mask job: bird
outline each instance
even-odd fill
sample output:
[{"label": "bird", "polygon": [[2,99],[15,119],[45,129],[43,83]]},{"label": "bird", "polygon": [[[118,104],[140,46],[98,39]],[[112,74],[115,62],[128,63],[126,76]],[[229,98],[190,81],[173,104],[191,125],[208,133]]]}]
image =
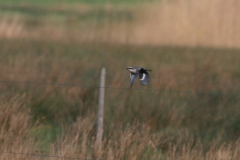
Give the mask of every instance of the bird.
[{"label": "bird", "polygon": [[130,72],[130,88],[132,87],[135,81],[139,74],[139,77],[141,84],[145,86],[149,84],[150,82],[150,77],[147,71],[153,71],[151,70],[145,69],[141,67],[127,67],[127,70],[131,71]]}]

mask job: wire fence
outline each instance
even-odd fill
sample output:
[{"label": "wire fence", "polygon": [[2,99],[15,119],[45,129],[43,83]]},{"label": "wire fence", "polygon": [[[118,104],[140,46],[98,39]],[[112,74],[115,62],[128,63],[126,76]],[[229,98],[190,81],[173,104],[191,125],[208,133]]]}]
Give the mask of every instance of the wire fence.
[{"label": "wire fence", "polygon": [[109,89],[122,90],[126,90],[143,91],[147,91],[160,92],[177,93],[194,94],[199,94],[216,95],[225,95],[240,96],[240,93],[236,93],[222,92],[213,92],[195,91],[171,90],[153,89],[134,88],[124,87],[113,87],[109,86],[103,87],[98,86],[82,85],[75,84],[59,83],[53,83],[43,82],[25,81],[18,81],[4,80],[0,80],[0,83],[15,83],[22,84],[39,85],[47,85],[54,86],[71,87],[88,88],[102,88]]},{"label": "wire fence", "polygon": [[[108,86],[104,87],[87,85],[72,84],[64,83],[50,83],[46,82],[28,81],[8,80],[2,80],[0,78],[0,83],[8,83],[17,84],[36,85],[45,85],[59,87],[70,87],[89,88],[94,88],[98,89],[101,88],[118,90],[137,91],[149,91],[153,92],[170,93],[177,93],[192,94],[196,94],[215,95],[222,95],[239,96],[240,94],[240,93],[236,93],[220,92],[213,92],[195,91],[191,91],[177,90],[173,90],[153,89],[138,88],[120,87],[116,87]],[[9,151],[2,151],[0,152],[3,156],[3,154],[14,156],[13,155],[17,156],[17,155],[21,156],[36,157],[41,157],[51,159],[59,159],[80,160],[99,160],[101,159],[97,159],[91,158],[93,159],[86,158],[61,156],[57,155],[38,154],[32,153],[11,152]]]}]

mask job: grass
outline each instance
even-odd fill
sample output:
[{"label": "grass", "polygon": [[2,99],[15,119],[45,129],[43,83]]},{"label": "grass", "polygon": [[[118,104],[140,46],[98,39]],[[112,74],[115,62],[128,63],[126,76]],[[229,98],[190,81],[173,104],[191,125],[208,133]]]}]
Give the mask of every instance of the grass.
[{"label": "grass", "polygon": [[3,5],[22,5],[26,4],[37,5],[52,5],[71,4],[75,5],[73,4],[81,3],[95,5],[100,5],[108,3],[119,4],[125,3],[126,4],[136,4],[140,2],[152,2],[157,0],[130,0],[132,1],[124,0],[50,0],[52,1],[45,0],[41,1],[35,0],[18,0],[20,1],[14,0],[10,0],[6,2],[7,1],[0,0],[0,4]]},{"label": "grass", "polygon": [[[239,63],[240,53],[239,46],[234,39],[219,36],[221,43],[211,40],[205,32],[201,32],[205,38],[200,37],[197,31],[195,35],[198,40],[193,45],[191,35],[181,41],[170,37],[172,29],[170,24],[177,24],[178,19],[164,19],[173,14],[174,7],[180,6],[179,15],[183,16],[183,7],[188,4],[193,17],[198,15],[193,8],[198,6],[194,3],[181,0],[168,3],[164,1],[160,4],[166,16],[161,19],[166,28],[169,23],[168,38],[160,39],[158,33],[154,34],[154,27],[159,26],[153,15],[158,14],[153,5],[142,6],[108,5],[96,6],[79,4],[72,8],[68,6],[51,6],[19,5],[14,6],[2,5],[0,9],[1,14],[0,21],[0,78],[0,150],[9,152],[28,153],[96,159],[239,159],[239,137],[240,129],[238,125],[240,121],[239,98]],[[103,147],[98,149],[96,139],[96,121],[98,101],[98,88],[84,86],[99,86],[100,71],[103,66],[107,68],[106,83],[107,87],[105,98],[105,109]],[[129,90],[129,75],[126,66],[140,66],[153,70],[150,74],[152,83],[144,88],[137,80],[132,90]],[[35,157],[1,153],[0,159],[46,159],[46,157]],[[24,83],[17,82],[35,82],[53,84],[71,84],[71,86]],[[222,24],[215,28],[217,33],[222,30]],[[182,31],[186,29],[179,27],[174,33]],[[238,25],[233,25],[229,30],[234,31]],[[189,22],[188,15],[185,21],[180,22]],[[216,13],[219,8],[213,8]],[[226,44],[224,38],[229,40]],[[219,1],[219,5],[224,3]]]},{"label": "grass", "polygon": [[[214,143],[220,148],[226,145],[222,142],[225,142],[234,146],[233,142],[238,140],[238,135],[240,131],[238,126],[240,110],[238,109],[239,103],[239,88],[237,75],[239,67],[238,62],[239,54],[237,49],[223,49],[164,47],[135,46],[113,45],[102,43],[95,43],[75,44],[63,42],[50,42],[23,40],[1,40],[1,69],[1,76],[3,80],[41,82],[67,84],[75,84],[85,86],[98,86],[101,66],[107,68],[106,86],[129,88],[129,74],[124,68],[133,64],[143,64],[147,68],[155,70],[151,74],[152,80],[151,85],[144,90],[106,89],[104,144],[103,151],[96,151],[95,144],[96,121],[98,98],[98,88],[93,88],[24,84],[14,83],[1,83],[1,96],[4,100],[1,111],[9,113],[9,117],[7,128],[1,129],[3,137],[25,143],[31,143],[33,147],[47,154],[60,155],[62,149],[61,145],[64,141],[64,152],[74,157],[78,156],[107,159],[110,155],[115,159],[134,158],[142,157],[147,159],[155,156],[165,159],[184,154],[188,156],[205,155],[210,153]],[[2,143],[2,147],[18,152],[34,152],[31,148],[25,147],[26,151],[18,149],[14,149],[12,143]],[[17,110],[22,110],[22,116],[24,124],[15,124],[13,117],[19,117]],[[11,138],[7,134],[11,128],[17,129]],[[120,147],[124,138],[131,138],[130,142]],[[137,81],[133,88],[143,88]],[[189,153],[183,153],[184,146],[189,149]],[[25,125],[24,134],[18,134],[23,132],[19,127]],[[84,147],[84,153],[79,152],[79,147]],[[6,123],[7,118],[2,118],[2,124]],[[17,108],[8,108],[9,103]],[[231,150],[231,155],[239,153]],[[217,52],[218,57],[211,61]],[[136,151],[140,152],[135,155],[131,154]],[[159,89],[154,92],[150,89]],[[33,137],[28,139],[22,137]],[[146,53],[149,54],[146,60]],[[113,71],[118,69],[118,73]],[[80,140],[75,142],[76,138]]]},{"label": "grass", "polygon": [[[125,4],[105,3],[102,5],[95,5],[79,3],[73,5],[67,4],[50,5],[46,6],[42,5],[27,4],[19,5],[1,5],[0,12],[3,13],[0,20],[2,22],[0,35],[8,37],[31,37],[37,39],[47,39],[73,41],[101,41],[115,43],[141,45],[145,45],[149,44],[156,45],[167,45],[182,46],[201,47],[201,46],[225,48],[239,48],[239,31],[240,21],[234,17],[239,14],[239,3],[232,0],[227,3],[223,0],[216,2],[211,2],[207,1],[201,2],[178,0],[170,2],[166,1],[147,3],[139,3],[132,5]],[[203,6],[209,6],[204,8]]]}]

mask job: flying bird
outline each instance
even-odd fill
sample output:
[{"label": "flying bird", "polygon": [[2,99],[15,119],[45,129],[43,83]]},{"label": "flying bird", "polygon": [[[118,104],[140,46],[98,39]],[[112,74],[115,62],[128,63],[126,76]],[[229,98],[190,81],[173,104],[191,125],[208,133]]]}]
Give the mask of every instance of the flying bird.
[{"label": "flying bird", "polygon": [[130,89],[133,85],[133,84],[138,76],[139,74],[139,77],[141,84],[145,86],[149,84],[150,82],[150,77],[147,71],[151,71],[152,70],[148,70],[141,67],[129,67],[126,69],[130,71],[130,82],[131,84]]}]

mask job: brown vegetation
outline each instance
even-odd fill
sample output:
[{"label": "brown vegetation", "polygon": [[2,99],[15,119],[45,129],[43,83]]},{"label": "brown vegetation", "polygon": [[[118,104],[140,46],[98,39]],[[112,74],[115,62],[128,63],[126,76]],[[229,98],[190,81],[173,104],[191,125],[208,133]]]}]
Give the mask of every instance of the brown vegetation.
[{"label": "brown vegetation", "polygon": [[[112,45],[100,43],[88,43],[82,44],[20,40],[9,40],[3,39],[1,49],[1,120],[1,151],[54,155],[70,157],[113,159],[170,159],[235,159],[239,154],[238,136],[240,132],[238,125],[240,112],[238,91],[240,87],[238,83],[239,76],[238,69],[239,50],[217,49],[137,46],[121,45]],[[106,86],[114,87],[106,90],[104,145],[102,149],[98,150],[95,145],[96,129],[96,120],[98,97],[98,88],[90,87],[99,85],[100,70],[103,65],[107,68]],[[154,70],[151,74],[152,80],[150,86],[145,87],[146,90],[128,90],[129,84],[129,74],[124,68],[133,64],[140,64]],[[25,159],[36,159],[40,158],[24,155],[17,155],[2,153],[0,159],[10,159],[14,158]],[[76,86],[38,84],[34,83],[20,83],[22,82],[42,82],[52,84],[71,84]],[[133,88],[141,88],[140,84],[136,81]]]},{"label": "brown vegetation", "polygon": [[[6,160],[15,159],[48,159],[37,155],[55,155],[62,157],[73,157],[95,159],[202,159],[236,159],[240,156],[239,147],[240,121],[239,76],[239,64],[240,54],[238,49],[224,49],[224,47],[239,47],[239,35],[238,2],[231,0],[227,2],[221,0],[205,1],[193,1],[178,0],[174,1],[164,1],[160,3],[135,6],[116,5],[96,6],[77,5],[72,8],[68,6],[31,6],[27,5],[11,7],[7,6],[0,8],[9,10],[0,17],[0,149],[0,159]],[[96,141],[96,121],[98,97],[98,87],[101,67],[106,67],[107,71],[106,82],[106,95],[103,148],[97,148]],[[137,65],[152,69],[151,76],[151,84],[143,88],[136,80],[132,90],[127,89],[129,85],[129,74],[124,68]],[[36,155],[11,154],[5,152],[31,153]],[[181,45],[189,47],[172,47],[175,45]],[[205,46],[213,46],[219,49],[209,48]],[[165,46],[156,46],[160,44]]]},{"label": "brown vegetation", "polygon": [[[240,45],[240,19],[238,19],[240,3],[234,0],[227,1],[221,0],[203,0],[199,1],[193,0],[176,0],[172,1],[164,0],[160,2],[139,4],[131,6],[121,5],[113,5],[109,4],[102,6],[77,5],[73,6],[63,5],[51,7],[35,7],[27,5],[19,7],[9,7],[9,10],[26,12],[32,14],[27,16],[16,16],[12,18],[6,15],[1,18],[0,23],[0,35],[8,37],[26,37],[64,40],[68,39],[72,41],[100,41],[116,43],[126,43],[146,45],[146,44],[163,45],[205,46],[220,47],[233,47],[238,48]],[[40,13],[44,15],[39,16]],[[37,14],[38,18],[35,17]]]}]

